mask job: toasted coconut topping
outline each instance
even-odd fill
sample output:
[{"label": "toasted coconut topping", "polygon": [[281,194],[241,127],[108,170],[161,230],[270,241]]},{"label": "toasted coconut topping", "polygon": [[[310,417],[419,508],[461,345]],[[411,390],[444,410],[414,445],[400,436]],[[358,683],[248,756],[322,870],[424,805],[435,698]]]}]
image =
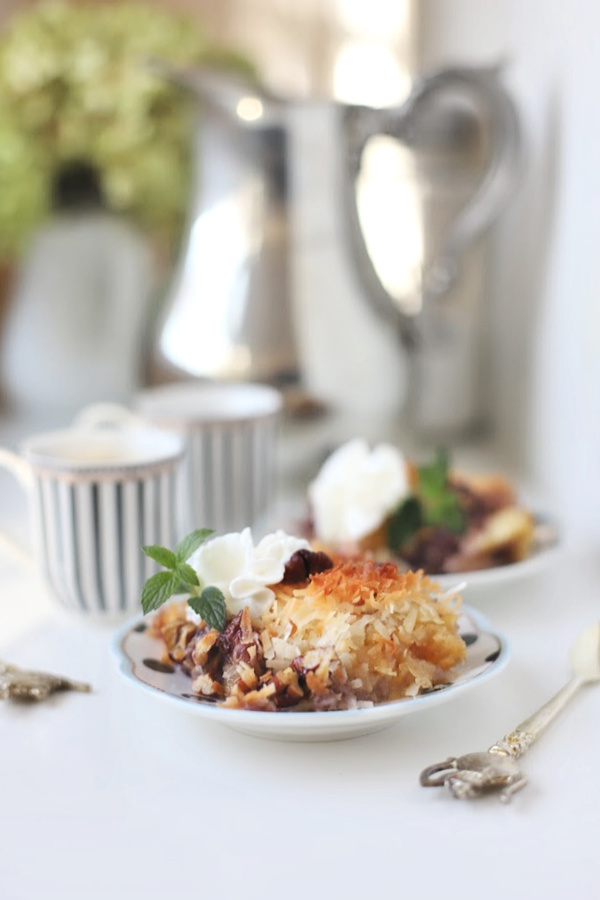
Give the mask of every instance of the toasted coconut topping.
[{"label": "toasted coconut topping", "polygon": [[[212,664],[209,675],[222,689],[213,689],[213,696],[221,698],[224,685],[227,707],[274,710],[292,707],[310,710],[350,708],[413,696],[447,679],[448,670],[465,660],[466,648],[457,631],[457,614],[461,600],[455,592],[441,593],[438,585],[420,572],[399,572],[395,564],[353,560],[312,575],[304,586],[282,583],[272,586],[276,600],[258,623],[251,623],[248,614],[239,621],[233,620],[222,636],[198,626],[197,641],[203,652],[186,651],[195,663],[205,656]],[[163,637],[172,660],[178,661],[185,614],[182,610],[179,630],[174,621],[178,615],[165,613],[155,621],[155,630]],[[193,690],[206,695],[211,686],[201,666],[192,670]],[[214,669],[218,653],[222,676]]]}]

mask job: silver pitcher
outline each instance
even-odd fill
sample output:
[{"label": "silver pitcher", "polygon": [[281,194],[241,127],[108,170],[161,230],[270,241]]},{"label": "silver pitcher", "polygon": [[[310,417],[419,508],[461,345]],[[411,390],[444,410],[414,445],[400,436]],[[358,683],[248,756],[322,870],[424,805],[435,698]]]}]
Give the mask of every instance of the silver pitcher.
[{"label": "silver pitcher", "polygon": [[481,414],[480,367],[485,328],[486,250],[481,238],[500,212],[517,180],[520,144],[517,112],[495,69],[446,69],[419,80],[401,107],[377,109],[318,100],[292,100],[271,94],[259,87],[210,70],[175,71],[159,63],[158,72],[194,92],[199,98],[195,177],[188,233],[159,327],[159,353],[176,371],[199,377],[298,382],[317,399],[360,416],[374,409],[393,418],[409,407],[417,429],[454,432],[473,424]]}]

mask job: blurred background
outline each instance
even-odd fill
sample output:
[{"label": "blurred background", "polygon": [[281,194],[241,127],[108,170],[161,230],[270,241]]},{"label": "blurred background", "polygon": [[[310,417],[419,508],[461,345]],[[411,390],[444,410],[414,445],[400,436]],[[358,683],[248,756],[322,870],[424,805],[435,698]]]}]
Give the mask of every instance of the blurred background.
[{"label": "blurred background", "polygon": [[499,464],[537,487],[574,536],[600,540],[600,314],[596,291],[596,241],[600,235],[597,96],[600,63],[592,46],[600,14],[592,0],[580,0],[576,16],[557,0],[368,0],[155,0],[151,2],[3,2],[0,13],[0,379],[5,438],[44,424],[66,424],[77,408],[93,400],[129,401],[143,385],[187,377],[265,380],[285,390],[292,464],[308,472],[329,446],[359,432],[374,440],[392,438],[410,449],[437,445],[485,447]]}]

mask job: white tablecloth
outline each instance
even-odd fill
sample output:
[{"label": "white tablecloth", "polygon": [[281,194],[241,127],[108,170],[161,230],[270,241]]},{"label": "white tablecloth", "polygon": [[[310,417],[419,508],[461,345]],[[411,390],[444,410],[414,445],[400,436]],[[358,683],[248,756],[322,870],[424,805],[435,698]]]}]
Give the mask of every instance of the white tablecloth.
[{"label": "white tablecloth", "polygon": [[[535,897],[596,900],[600,825],[600,687],[586,687],[521,762],[530,784],[506,806],[492,796],[473,803],[456,801],[445,790],[420,788],[418,777],[422,767],[448,756],[486,748],[549,698],[569,678],[568,647],[579,629],[599,617],[600,552],[582,547],[559,552],[545,570],[522,582],[465,594],[465,601],[481,610],[512,642],[512,658],[504,672],[445,704],[405,717],[397,726],[370,736],[336,743],[300,744],[261,741],[189,716],[122,682],[110,651],[111,629],[75,621],[57,607],[35,572],[0,561],[0,658],[11,663],[55,671],[93,684],[93,694],[63,694],[36,708],[0,703],[0,900],[165,900],[169,898],[287,898],[376,898],[405,896],[456,900]],[[13,493],[0,493],[3,521],[22,514]]]}]

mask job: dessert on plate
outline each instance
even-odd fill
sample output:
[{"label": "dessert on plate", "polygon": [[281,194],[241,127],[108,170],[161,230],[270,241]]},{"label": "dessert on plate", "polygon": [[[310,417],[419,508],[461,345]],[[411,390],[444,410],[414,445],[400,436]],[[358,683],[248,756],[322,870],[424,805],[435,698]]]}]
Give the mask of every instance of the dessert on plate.
[{"label": "dessert on plate", "polygon": [[[232,709],[317,711],[352,709],[415,696],[447,682],[450,671],[464,661],[467,648],[456,627],[461,599],[455,590],[443,591],[422,572],[401,572],[393,562],[380,562],[370,559],[344,559],[336,563],[324,552],[314,550],[307,540],[276,531],[255,545],[250,530],[216,537],[207,531],[195,531],[173,551],[157,547],[144,548],[146,553],[166,567],[147,581],[142,598],[143,611],[152,613],[152,634],[163,642],[165,662],[174,663],[189,674],[192,693]],[[181,588],[190,594],[186,602],[170,599]]]},{"label": "dessert on plate", "polygon": [[534,517],[519,502],[513,487],[503,475],[469,475],[451,468],[446,452],[439,452],[432,462],[420,465],[408,460],[392,444],[382,444],[371,450],[365,440],[355,439],[339,447],[326,461],[308,490],[310,513],[309,534],[314,547],[328,553],[335,561],[351,558],[391,559],[405,569],[421,570],[430,575],[475,571],[521,561],[531,554],[534,537]]}]

